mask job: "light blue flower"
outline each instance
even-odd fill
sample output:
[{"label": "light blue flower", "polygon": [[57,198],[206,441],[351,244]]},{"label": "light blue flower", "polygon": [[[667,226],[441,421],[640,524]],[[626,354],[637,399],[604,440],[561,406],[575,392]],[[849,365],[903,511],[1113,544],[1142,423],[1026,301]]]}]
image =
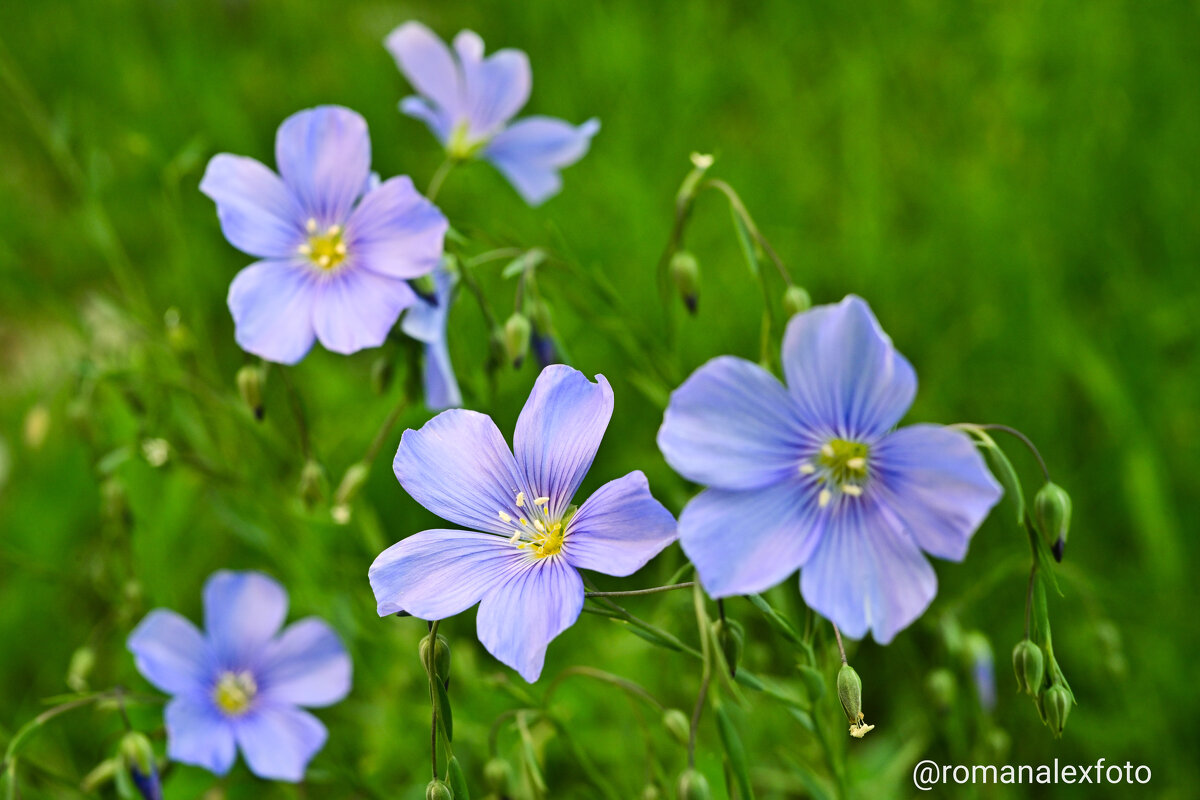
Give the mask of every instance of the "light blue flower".
[{"label": "light blue flower", "polygon": [[513,452],[489,416],[460,408],[443,412],[418,429],[404,432],[394,463],[396,477],[407,492],[430,511],[469,530],[437,529],[415,533],[381,553],[368,573],[381,616],[403,611],[430,621],[455,615],[478,603],[477,630],[480,641],[494,656],[532,682],[540,675],[548,643],[577,620],[583,606],[584,591],[579,568],[620,576],[631,575],[675,539],[675,519],[650,493],[645,475],[636,471],[605,484],[577,508],[571,502],[596,453],[613,411],[613,393],[602,375],[593,383],[573,368],[556,365],[542,371],[516,424]]},{"label": "light blue flower", "polygon": [[562,186],[559,171],[584,157],[600,124],[594,118],[577,127],[556,118],[533,116],[508,124],[529,99],[532,79],[527,55],[519,50],[505,49],[484,58],[484,42],[474,33],[465,29],[455,37],[452,51],[429,28],[412,21],[393,30],[384,44],[419,95],[402,99],[401,111],[426,123],[453,159],[483,158],[500,170],[530,205],[537,205],[557,193]]},{"label": "light blue flower", "polygon": [[426,404],[432,411],[461,406],[462,396],[452,365],[446,339],[447,320],[452,303],[456,276],[442,264],[432,273],[435,287],[433,302],[420,298],[405,314],[401,322],[401,330],[410,337],[423,343],[424,353],[422,368],[422,380]]},{"label": "light blue flower", "polygon": [[806,603],[855,639],[870,631],[883,644],[923,613],[936,593],[936,576],[924,553],[953,561],[964,559],[970,538],[1002,493],[967,434],[948,427],[924,424],[893,430],[915,396],[916,376],[911,366],[895,349],[864,301],[851,295],[839,304],[817,307],[793,317],[787,326],[782,358],[787,387],[759,366],[735,357],[720,357],[704,365],[673,393],[657,441],[669,464],[684,477],[709,487],[690,502],[679,519],[680,542],[708,592],[715,597],[762,592],[801,568],[801,590]]},{"label": "light blue flower", "polygon": [[303,359],[317,338],[329,350],[344,354],[381,345],[402,311],[417,300],[406,280],[429,274],[440,262],[448,223],[439,210],[416,191],[409,177],[396,177],[372,187],[369,176],[371,151],[366,123],[358,113],[336,106],[325,106],[295,113],[281,124],[275,141],[279,176],[254,159],[226,154],[216,155],[209,163],[199,189],[215,201],[223,232],[232,245],[262,260],[241,271],[231,284],[227,302],[234,318],[237,343],[245,350],[273,362],[293,364]]},{"label": "light blue flower", "polygon": [[239,747],[251,771],[263,778],[294,782],[302,780],[308,761],[323,747],[328,733],[320,721],[298,706],[317,707],[334,704],[349,694],[352,664],[338,635],[324,621],[310,616],[279,632],[287,614],[287,593],[277,582],[260,573],[220,571],[211,576],[203,589],[205,633],[179,614],[160,608],[149,613],[131,634],[127,644],[142,675],[157,688],[173,696],[165,708],[169,759],[198,766],[222,776],[230,770]]}]

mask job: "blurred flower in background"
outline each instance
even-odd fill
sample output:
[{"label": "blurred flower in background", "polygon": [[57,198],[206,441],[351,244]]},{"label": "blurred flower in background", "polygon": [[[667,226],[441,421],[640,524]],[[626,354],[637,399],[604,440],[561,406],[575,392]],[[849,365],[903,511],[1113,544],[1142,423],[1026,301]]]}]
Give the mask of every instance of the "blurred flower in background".
[{"label": "blurred flower in background", "polygon": [[456,280],[456,276],[442,264],[433,272],[434,294],[431,300],[420,298],[405,314],[401,323],[401,329],[406,335],[423,343],[422,383],[427,407],[433,410],[441,410],[462,405],[462,396],[454,371],[446,341],[446,328]]}]

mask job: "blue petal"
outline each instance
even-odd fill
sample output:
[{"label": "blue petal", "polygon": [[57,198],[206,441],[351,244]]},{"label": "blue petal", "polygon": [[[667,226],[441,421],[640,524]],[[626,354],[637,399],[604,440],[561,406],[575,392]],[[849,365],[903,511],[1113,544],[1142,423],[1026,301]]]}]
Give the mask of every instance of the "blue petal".
[{"label": "blue petal", "polygon": [[532,497],[548,496],[547,511],[550,519],[559,519],[591,465],[611,417],[614,402],[611,386],[601,374],[593,384],[581,371],[562,365],[551,365],[541,372],[519,417],[514,431],[514,450],[517,462]]},{"label": "blue petal", "polygon": [[382,345],[403,311],[418,301],[416,295],[403,279],[387,277],[354,265],[326,277],[315,292],[312,319],[317,337],[325,348],[333,352],[347,354]]},{"label": "blue petal", "polygon": [[529,554],[498,535],[436,528],[415,534],[386,549],[375,561],[369,571],[369,579],[377,600],[378,614],[384,616],[404,611],[421,619],[437,620],[458,614],[480,601],[486,593],[528,562]]},{"label": "blue petal", "polygon": [[226,775],[232,766],[236,755],[235,739],[230,722],[220,714],[209,700],[189,695],[180,695],[168,702],[165,709],[164,718],[167,731],[167,755],[170,760],[201,767],[217,775]]},{"label": "blue petal", "polygon": [[482,599],[477,618],[477,630],[480,641],[493,656],[514,669],[529,683],[536,681],[542,671],[546,649],[550,641],[573,624],[582,610],[584,595],[582,580],[578,572],[561,557],[554,556],[529,562],[526,568],[513,573],[505,583],[495,588]]},{"label": "blue petal", "polygon": [[574,567],[617,576],[626,576],[636,572],[676,538],[676,522],[671,513],[651,495],[647,479],[642,472],[636,471],[602,486],[584,502],[567,526],[563,554]]},{"label": "blue petal", "polygon": [[557,193],[561,188],[560,170],[575,163],[588,151],[591,139],[600,128],[599,121],[592,119],[576,127],[562,120],[545,117],[530,117],[521,120],[495,135],[484,150],[483,156],[501,171],[528,204],[536,206]]},{"label": "blue petal", "polygon": [[266,646],[280,629],[286,616],[288,601],[286,592],[278,582],[259,572],[235,572],[223,570],[213,574],[205,584],[203,595],[205,626],[209,639],[221,668],[234,670],[250,668],[257,664]]},{"label": "blue petal", "polygon": [[800,411],[788,391],[775,377],[750,361],[723,355],[698,368],[672,395],[656,440],[668,463],[680,474],[692,481],[713,487],[734,490],[760,488],[797,474],[802,452],[820,444],[800,422]]},{"label": "blue petal", "polygon": [[455,374],[446,341],[425,345],[422,369],[422,381],[426,405],[431,411],[462,406],[462,394]]},{"label": "blue petal", "polygon": [[251,772],[263,779],[298,782],[303,779],[308,762],[323,746],[328,735],[323,724],[308,712],[287,705],[274,706],[268,705],[259,707],[236,722],[236,734],[237,742]]},{"label": "blue petal", "polygon": [[128,637],[127,646],[134,656],[137,669],[148,681],[161,690],[170,694],[191,691],[203,686],[212,679],[216,669],[213,654],[206,639],[192,623],[173,611],[158,609],[149,613]]},{"label": "blue petal", "polygon": [[461,74],[454,55],[441,39],[428,28],[418,22],[408,22],[398,27],[389,34],[385,41],[385,47],[394,58],[400,70],[416,90],[451,115],[460,112],[462,95]]},{"label": "blue petal", "polygon": [[264,359],[283,364],[294,364],[300,361],[311,348],[315,335],[312,315],[316,284],[310,271],[298,261],[262,261],[240,271],[231,284],[228,295],[228,305],[235,323],[235,338],[241,348]]},{"label": "blue petal", "polygon": [[453,409],[441,413],[417,430],[408,430],[403,434],[393,465],[394,472],[401,485],[419,503],[442,518],[467,528],[509,535],[512,527],[501,520],[499,512],[503,511],[514,519],[520,516],[515,505],[516,494],[523,489],[516,463],[506,443],[490,417],[473,411]]},{"label": "blue petal", "polygon": [[444,264],[438,266],[432,274],[434,283],[434,302],[423,301],[416,304],[406,313],[401,326],[403,331],[407,336],[425,343],[431,343],[444,340],[446,335],[446,327],[450,307],[453,301],[453,291],[457,278]]},{"label": "blue petal", "polygon": [[371,149],[366,122],[358,113],[339,106],[322,106],[296,113],[282,123],[276,136],[276,160],[283,180],[297,198],[307,217],[314,218],[321,227],[345,223],[369,176]]},{"label": "blue petal", "polygon": [[933,425],[913,425],[890,433],[873,448],[871,456],[872,479],[869,490],[875,493],[895,528],[905,530],[924,551],[941,558],[959,561],[965,557],[970,539],[1002,494],[1002,489],[988,470],[980,453],[966,434],[948,427]]},{"label": "blue petal", "polygon": [[454,129],[455,119],[440,107],[433,104],[422,97],[410,96],[401,100],[399,104],[400,111],[406,115],[424,122],[443,145],[447,144]]},{"label": "blue petal", "polygon": [[532,79],[530,66],[526,54],[518,50],[510,49],[500,50],[484,60],[482,40],[471,31],[462,31],[455,39],[454,44],[462,71],[464,104],[462,110],[468,123],[469,136],[473,139],[484,139],[495,133],[525,105],[530,95]]},{"label": "blue petal", "polygon": [[885,644],[922,614],[937,593],[937,579],[932,567],[910,536],[893,528],[877,503],[865,495],[861,498],[828,507],[825,512],[828,523],[819,543],[801,571],[801,590],[807,604],[839,627],[844,635],[861,639],[869,629],[880,644]]},{"label": "blue petal", "polygon": [[313,707],[330,705],[343,699],[351,689],[352,663],[339,636],[324,620],[313,617],[293,623],[268,645],[262,657],[258,672],[259,686],[262,698],[269,703],[280,703]]},{"label": "blue petal", "polygon": [[388,277],[411,279],[430,273],[439,265],[443,254],[444,237],[448,228],[448,221],[436,206],[415,190],[410,177],[402,176],[387,180],[364,197],[346,224],[346,247],[354,264]]},{"label": "blue petal", "polygon": [[806,563],[822,535],[824,524],[817,510],[816,493],[811,481],[803,481],[797,477],[760,489],[737,492],[711,488],[696,496],[683,510],[678,525],[680,543],[688,558],[695,564],[701,583],[712,597],[760,593],[779,583]]},{"label": "blue petal", "polygon": [[910,406],[916,390],[916,375],[911,366],[895,349],[865,302],[852,294],[836,305],[820,306],[794,316],[788,324],[783,344],[783,365],[789,389],[797,401],[807,424],[842,438],[862,440],[880,436],[895,425]]},{"label": "blue petal", "polygon": [[218,217],[224,234],[231,244],[246,253],[261,258],[284,258],[294,254],[304,240],[304,218],[302,210],[282,180],[266,166],[254,159],[226,154],[219,154],[210,160],[199,188],[217,204]]}]

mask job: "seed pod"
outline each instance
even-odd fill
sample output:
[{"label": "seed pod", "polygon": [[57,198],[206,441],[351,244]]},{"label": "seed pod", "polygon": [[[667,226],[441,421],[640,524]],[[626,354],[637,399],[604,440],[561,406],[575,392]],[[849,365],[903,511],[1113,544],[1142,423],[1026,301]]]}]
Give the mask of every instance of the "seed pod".
[{"label": "seed pod", "polygon": [[837,685],[839,700],[846,716],[848,721],[853,725],[858,724],[863,717],[861,705],[861,695],[862,689],[861,680],[856,671],[849,664],[843,664],[837,676]]},{"label": "seed pod", "polygon": [[670,274],[685,305],[690,313],[694,314],[697,310],[700,279],[698,261],[691,252],[684,250],[679,250],[672,255],[670,263]]},{"label": "seed pod", "polygon": [[523,362],[528,351],[532,329],[531,323],[527,317],[519,312],[514,312],[505,323],[503,337],[505,353],[514,369],[519,368]]},{"label": "seed pod", "polygon": [[256,419],[261,421],[264,417],[265,409],[263,402],[263,391],[265,383],[265,373],[261,366],[255,365],[246,365],[238,370],[236,377],[237,389],[243,401],[250,410]]},{"label": "seed pod", "polygon": [[1046,543],[1051,549],[1056,561],[1061,561],[1069,530],[1072,508],[1070,497],[1066,491],[1052,482],[1047,482],[1037,493],[1034,503],[1034,514],[1035,522]]},{"label": "seed pod", "polygon": [[681,774],[678,781],[676,793],[678,800],[710,800],[711,794],[707,780],[701,773],[694,769],[688,769]]},{"label": "seed pod", "polygon": [[1071,693],[1061,684],[1055,684],[1045,691],[1043,698],[1043,707],[1047,724],[1057,737],[1062,735],[1073,701]]},{"label": "seed pod", "polygon": [[1018,686],[1018,691],[1034,696],[1041,692],[1044,674],[1044,658],[1041,648],[1028,638],[1017,643],[1013,651],[1013,664]]},{"label": "seed pod", "polygon": [[433,780],[427,785],[426,794],[426,800],[453,800],[453,795],[447,784],[439,780]]},{"label": "seed pod", "polygon": [[785,291],[783,299],[783,307],[786,313],[789,317],[808,310],[812,304],[811,298],[809,294],[803,287],[796,285],[789,285]]}]

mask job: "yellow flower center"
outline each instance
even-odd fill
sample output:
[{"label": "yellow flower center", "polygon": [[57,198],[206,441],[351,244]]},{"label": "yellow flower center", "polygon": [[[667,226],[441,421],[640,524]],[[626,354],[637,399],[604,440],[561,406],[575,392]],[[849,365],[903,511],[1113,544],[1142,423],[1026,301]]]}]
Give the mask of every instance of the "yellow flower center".
[{"label": "yellow flower center", "polygon": [[336,224],[322,230],[315,219],[311,218],[306,222],[306,230],[308,234],[307,242],[299,247],[300,254],[306,256],[317,266],[325,270],[332,270],[345,260],[347,253],[347,248],[344,238],[344,231],[341,225]]},{"label": "yellow flower center", "polygon": [[476,156],[486,143],[487,139],[472,139],[470,135],[469,124],[466,120],[455,126],[446,144],[447,155],[452,159],[460,161],[470,160]]},{"label": "yellow flower center", "polygon": [[523,491],[516,494],[515,501],[516,512],[515,516],[503,510],[498,512],[499,519],[506,524],[514,524],[513,533],[509,542],[518,549],[527,550],[536,558],[545,558],[562,552],[565,542],[567,525],[576,509],[570,506],[558,519],[551,519],[548,510],[549,498],[545,496],[535,497],[531,503]]},{"label": "yellow flower center", "polygon": [[231,716],[239,716],[248,710],[257,692],[257,685],[252,675],[247,671],[237,672],[227,671],[222,673],[213,692],[213,699],[220,710]]},{"label": "yellow flower center", "polygon": [[822,485],[818,495],[818,505],[823,508],[833,500],[835,493],[852,497],[862,496],[868,472],[869,446],[863,443],[834,438],[823,444],[814,458],[801,463],[799,468],[800,474],[816,476],[816,481]]}]

